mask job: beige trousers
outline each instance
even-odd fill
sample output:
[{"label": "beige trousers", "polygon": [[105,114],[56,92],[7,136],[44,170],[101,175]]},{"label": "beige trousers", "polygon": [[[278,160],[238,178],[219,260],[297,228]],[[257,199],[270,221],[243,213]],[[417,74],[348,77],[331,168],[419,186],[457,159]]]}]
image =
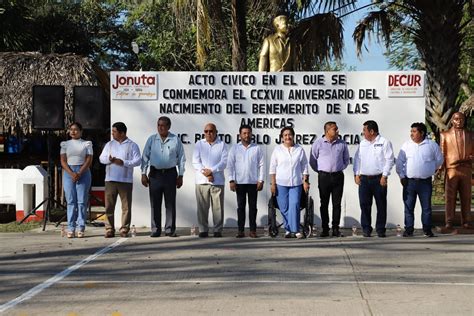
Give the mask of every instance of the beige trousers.
[{"label": "beige trousers", "polygon": [[115,204],[116,206],[117,196],[119,196],[121,200],[122,212],[121,224],[120,231],[128,232],[130,228],[131,218],[131,211],[133,183],[106,181],[105,184],[105,200],[106,224],[106,230],[110,230],[115,231],[114,218]]},{"label": "beige trousers", "polygon": [[196,197],[197,203],[197,211],[198,223],[200,232],[208,232],[209,230],[208,224],[209,208],[212,207],[213,220],[214,228],[213,233],[222,232],[223,227],[224,207],[224,186],[219,185],[201,184],[197,184],[195,188]]}]

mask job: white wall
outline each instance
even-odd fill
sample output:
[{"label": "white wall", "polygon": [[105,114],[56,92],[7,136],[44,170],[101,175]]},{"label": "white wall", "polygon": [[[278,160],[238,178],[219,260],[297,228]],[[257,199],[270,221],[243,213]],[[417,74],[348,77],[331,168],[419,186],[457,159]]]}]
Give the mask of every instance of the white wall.
[{"label": "white wall", "polygon": [[[425,122],[424,72],[385,72],[267,73],[248,72],[244,73],[227,72],[202,73],[194,72],[112,72],[111,77],[111,122],[123,121],[127,126],[129,137],[137,143],[142,151],[148,136],[156,132],[156,121],[159,116],[166,115],[172,119],[171,131],[176,134],[187,134],[188,144],[184,144],[187,160],[183,187],[177,192],[177,227],[184,227],[197,223],[194,189],[194,171],[192,165],[193,144],[196,134],[202,134],[204,125],[208,122],[216,123],[219,134],[228,134],[234,144],[241,121],[248,118],[290,120],[294,125],[296,134],[304,134],[308,142],[304,147],[309,158],[309,141],[315,133],[317,138],[322,136],[324,123],[329,120],[337,122],[341,135],[347,135],[347,140],[361,137],[362,125],[366,120],[375,120],[379,123],[380,134],[392,141],[396,156],[403,142],[409,139],[410,125],[414,122]],[[342,206],[342,226],[349,227],[360,222],[360,212],[357,188],[353,180],[352,164],[345,171],[346,178]],[[150,226],[150,207],[147,189],[140,184],[140,170],[136,167],[134,175],[132,222],[136,225]],[[388,197],[388,227],[403,223],[403,207],[401,186],[394,167],[389,178]],[[266,104],[280,103],[285,104],[318,104],[318,114],[252,114],[253,103]],[[312,89],[328,89],[332,91],[339,89],[351,89],[354,93],[354,99],[298,100],[288,100],[290,91],[295,89],[306,90],[307,94]],[[161,103],[180,103],[184,104],[201,103],[216,103],[222,105],[222,112],[218,114],[188,114],[160,112]],[[164,90],[197,89],[205,90],[209,89],[226,90],[227,100],[186,99],[182,100],[164,99]],[[226,187],[225,198],[225,226],[237,226],[236,195]],[[271,143],[263,146],[267,159],[267,165],[281,127],[269,128],[254,127],[254,133],[261,138],[270,137]],[[388,76],[401,74],[418,75],[422,81],[414,86],[389,87]],[[266,225],[267,204],[269,197],[269,178],[267,177],[264,189],[259,195],[258,212],[258,222],[262,225]],[[253,89],[277,91],[281,89],[282,100],[261,100],[251,99]],[[312,184],[310,194],[316,200],[315,213],[316,223],[320,225],[319,204],[319,196],[317,186],[317,175],[311,169],[310,178]],[[239,78],[255,78],[255,85],[236,84],[228,86],[222,77],[230,75]],[[202,83],[205,78],[198,75],[214,76],[215,84],[190,85],[190,78]],[[240,104],[245,113],[226,113],[227,103]],[[337,114],[327,112],[327,104],[339,103],[341,111]],[[374,93],[377,99],[360,99],[360,89]],[[353,113],[357,104],[367,103],[368,113]],[[275,75],[276,85],[267,85],[263,83],[263,76]],[[302,80],[316,77],[323,78],[324,83],[304,84]],[[245,100],[234,100],[234,89],[241,90]],[[419,205],[417,204],[415,226],[421,227]],[[353,156],[357,148],[357,144],[349,144],[350,155]],[[136,79],[135,84],[124,84],[127,77]],[[333,77],[346,81],[335,85],[332,81]],[[375,202],[373,208],[373,225],[375,225]],[[261,92],[261,96],[265,98],[265,92]],[[118,216],[119,210],[118,204],[116,211]],[[117,86],[117,81],[123,84]]]}]

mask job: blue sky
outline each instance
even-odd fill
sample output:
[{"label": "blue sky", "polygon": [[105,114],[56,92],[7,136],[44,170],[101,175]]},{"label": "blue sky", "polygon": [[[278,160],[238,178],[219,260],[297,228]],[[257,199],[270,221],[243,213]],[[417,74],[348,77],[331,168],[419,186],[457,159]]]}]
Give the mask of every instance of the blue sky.
[{"label": "blue sky", "polygon": [[[366,14],[367,10],[358,11],[347,16],[344,21],[344,39],[345,45],[344,58],[344,62],[348,67],[353,66],[355,67],[357,71],[377,70],[386,70],[390,69],[385,57],[383,55],[385,45],[376,43],[375,39],[371,36],[371,41],[366,41],[366,45],[369,50],[367,51],[363,48],[363,54],[361,59],[358,59],[356,55],[356,48],[352,36],[356,23]],[[358,7],[368,4],[371,1],[365,0],[359,2]]]}]

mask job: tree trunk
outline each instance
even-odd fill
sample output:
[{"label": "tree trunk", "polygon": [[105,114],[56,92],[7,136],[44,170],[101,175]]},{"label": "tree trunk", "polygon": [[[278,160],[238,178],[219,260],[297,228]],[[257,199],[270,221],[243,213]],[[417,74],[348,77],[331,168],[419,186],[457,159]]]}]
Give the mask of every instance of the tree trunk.
[{"label": "tree trunk", "polygon": [[463,7],[466,1],[462,0],[445,1],[441,0],[434,0],[429,2],[421,1],[415,4],[422,13],[417,16],[419,27],[415,35],[415,43],[419,51],[426,68],[427,102],[426,106],[427,114],[427,120],[433,130],[438,135],[440,131],[447,130],[452,114],[458,110],[459,106],[456,101],[460,86],[459,70],[460,60],[460,51],[462,38],[461,21],[463,14]]},{"label": "tree trunk", "polygon": [[232,67],[233,71],[243,71],[247,70],[247,58],[246,54],[247,50],[246,23],[246,0],[232,0],[232,63]]},{"label": "tree trunk", "polygon": [[196,50],[197,58],[196,63],[200,70],[204,70],[205,63],[208,55],[207,51],[207,47],[209,42],[210,37],[208,9],[206,5],[208,3],[204,0],[197,0],[196,5]]}]

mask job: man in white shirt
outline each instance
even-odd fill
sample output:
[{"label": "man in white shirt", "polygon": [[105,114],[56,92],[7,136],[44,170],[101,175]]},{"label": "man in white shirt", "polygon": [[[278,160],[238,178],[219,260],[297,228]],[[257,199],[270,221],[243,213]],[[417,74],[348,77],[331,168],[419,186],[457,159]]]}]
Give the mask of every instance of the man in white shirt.
[{"label": "man in white shirt", "polygon": [[249,237],[253,238],[257,238],[256,227],[257,205],[257,192],[263,190],[264,178],[264,157],[261,148],[255,144],[251,143],[252,137],[252,129],[250,125],[242,125],[239,129],[240,142],[234,145],[229,152],[227,164],[230,190],[237,193],[237,198],[238,232],[236,236],[238,238],[245,237],[244,231],[245,221],[245,209],[247,195],[249,206],[249,224],[250,228]]},{"label": "man in white shirt", "polygon": [[224,210],[224,188],[225,182],[224,169],[226,168],[228,152],[225,143],[220,140],[217,136],[217,130],[215,124],[207,123],[204,129],[205,138],[196,142],[193,154],[193,166],[196,172],[196,185],[195,190],[197,202],[197,214],[200,233],[199,237],[203,238],[208,236],[209,229],[208,224],[209,207],[212,207],[214,228],[213,232],[215,237],[222,237]]},{"label": "man in white shirt", "polygon": [[443,163],[444,159],[439,146],[433,141],[425,138],[427,133],[427,129],[424,123],[413,123],[411,126],[410,135],[411,139],[403,144],[396,160],[396,171],[400,178],[403,189],[404,211],[405,217],[405,228],[404,237],[412,237],[414,230],[414,211],[417,195],[419,199],[422,209],[422,216],[421,216],[424,234],[427,237],[433,237],[431,221],[432,210],[431,206],[432,186],[432,177]]},{"label": "man in white shirt", "polygon": [[364,138],[360,144],[355,154],[353,167],[355,183],[359,186],[359,200],[361,211],[361,224],[364,237],[370,237],[373,229],[371,225],[371,209],[374,198],[377,206],[376,229],[377,235],[382,238],[386,236],[387,198],[387,179],[394,164],[394,155],[391,142],[379,135],[378,123],[370,119],[363,124],[363,132]]},{"label": "man in white shirt", "polygon": [[126,136],[127,128],[123,122],[117,122],[112,125],[112,140],[106,144],[99,158],[100,162],[106,165],[105,193],[106,231],[105,238],[111,238],[115,236],[114,213],[118,194],[121,200],[122,208],[122,215],[120,233],[120,237],[127,237],[130,229],[133,182],[133,168],[140,165],[141,161],[139,146]]}]

